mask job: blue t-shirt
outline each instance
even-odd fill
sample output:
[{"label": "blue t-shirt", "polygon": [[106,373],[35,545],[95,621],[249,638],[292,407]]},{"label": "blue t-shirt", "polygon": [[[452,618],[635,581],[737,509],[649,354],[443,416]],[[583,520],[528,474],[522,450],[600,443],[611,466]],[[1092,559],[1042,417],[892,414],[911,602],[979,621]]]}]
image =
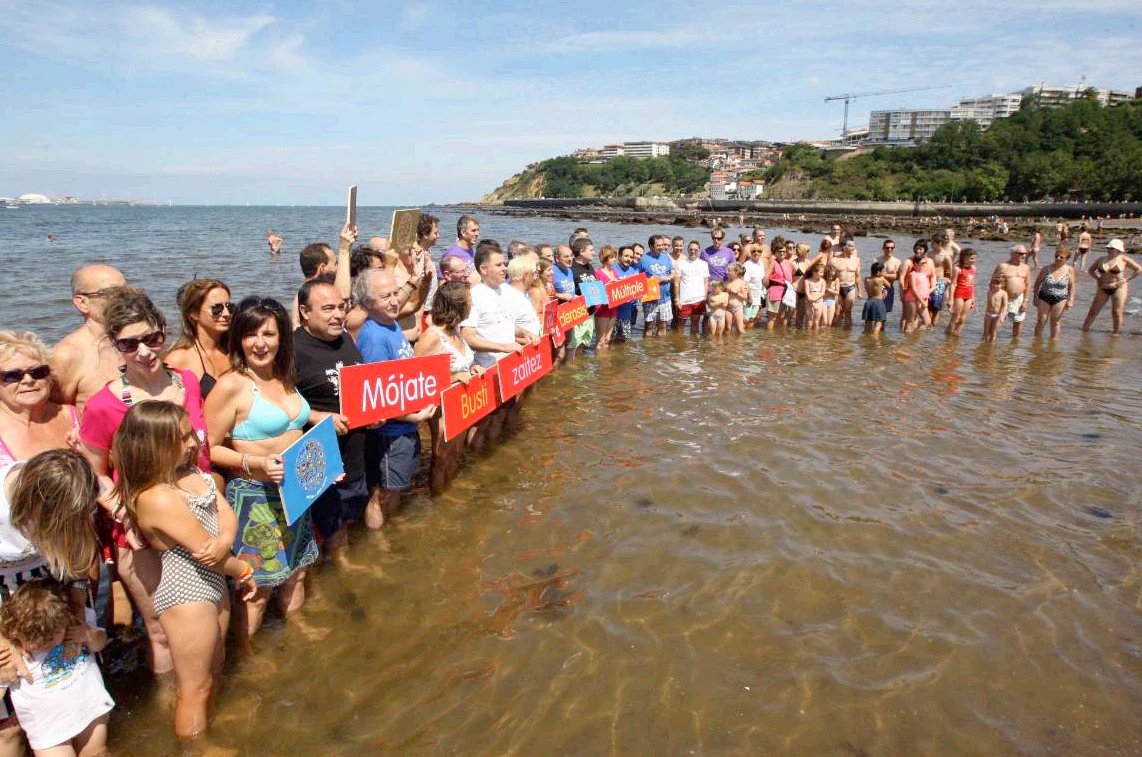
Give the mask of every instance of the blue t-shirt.
[{"label": "blue t-shirt", "polygon": [[555,288],[558,293],[576,295],[576,281],[573,269],[563,269],[558,265],[553,266]]},{"label": "blue t-shirt", "polygon": [[[357,346],[365,363],[373,363],[414,357],[414,351],[397,322],[386,326],[368,317],[361,327],[357,336]],[[418,431],[416,424],[402,421],[388,420],[381,427],[379,432],[386,436],[397,436]]]},{"label": "blue t-shirt", "polygon": [[[614,268],[619,279],[636,276],[640,271],[637,264],[630,267],[624,267],[618,263]],[[620,318],[626,318],[629,320],[630,316],[635,313],[638,304],[637,300],[619,306],[617,316]]]},{"label": "blue t-shirt", "polygon": [[639,266],[639,270],[651,276],[663,279],[660,283],[660,302],[667,303],[671,302],[671,283],[670,279],[673,268],[673,263],[668,253],[663,253],[656,257],[651,252],[647,252],[642,256]]},{"label": "blue t-shirt", "polygon": [[707,262],[710,270],[710,281],[726,281],[728,277],[728,265],[736,261],[733,250],[728,247],[717,248],[710,246],[701,253],[701,259]]}]

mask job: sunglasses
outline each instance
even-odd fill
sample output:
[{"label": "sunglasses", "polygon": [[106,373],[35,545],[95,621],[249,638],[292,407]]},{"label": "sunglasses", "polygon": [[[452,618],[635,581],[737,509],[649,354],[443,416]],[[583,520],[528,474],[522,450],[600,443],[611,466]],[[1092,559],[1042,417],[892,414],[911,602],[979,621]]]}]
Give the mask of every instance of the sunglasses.
[{"label": "sunglasses", "polygon": [[165,332],[161,330],[157,330],[139,337],[118,338],[112,340],[114,345],[118,351],[124,354],[134,354],[142,343],[150,349],[154,350],[163,345],[165,341]]},{"label": "sunglasses", "polygon": [[110,296],[115,290],[120,288],[113,286],[87,292],[83,291],[77,293],[78,295],[94,299],[105,298]]},{"label": "sunglasses", "polygon": [[37,381],[48,378],[51,374],[51,368],[47,365],[40,365],[27,369],[17,369],[0,372],[0,384],[8,385],[21,382],[26,375]]},{"label": "sunglasses", "polygon": [[224,310],[231,315],[235,312],[235,304],[228,302],[226,303],[219,303],[210,306],[209,313],[215,318],[219,318],[222,314]]}]

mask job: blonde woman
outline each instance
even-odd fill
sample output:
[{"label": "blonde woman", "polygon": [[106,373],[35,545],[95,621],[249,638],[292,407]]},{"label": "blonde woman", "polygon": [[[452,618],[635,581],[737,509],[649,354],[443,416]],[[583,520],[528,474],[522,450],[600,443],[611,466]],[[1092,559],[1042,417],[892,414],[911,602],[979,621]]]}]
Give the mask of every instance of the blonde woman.
[{"label": "blonde woman", "polygon": [[78,414],[74,406],[57,404],[50,399],[53,383],[48,348],[31,332],[0,331],[0,467],[28,459],[45,450],[66,448],[69,433],[79,425]]}]

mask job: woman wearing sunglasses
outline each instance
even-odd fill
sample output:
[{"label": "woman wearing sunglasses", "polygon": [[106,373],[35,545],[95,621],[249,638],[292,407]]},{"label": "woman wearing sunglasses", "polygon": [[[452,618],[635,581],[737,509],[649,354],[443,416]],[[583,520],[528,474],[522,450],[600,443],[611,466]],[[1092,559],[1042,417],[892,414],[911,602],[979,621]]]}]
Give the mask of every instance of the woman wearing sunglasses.
[{"label": "woman wearing sunglasses", "polygon": [[68,434],[78,426],[78,415],[75,406],[57,404],[49,400],[53,383],[47,347],[31,332],[0,331],[0,470],[18,461],[24,461],[43,451],[66,448]]},{"label": "woman wearing sunglasses", "polygon": [[[109,456],[114,436],[131,406],[145,400],[164,400],[185,407],[200,444],[199,469],[210,470],[209,450],[198,378],[192,371],[169,369],[160,358],[165,340],[165,318],[145,293],[137,289],[124,289],[104,307],[104,322],[107,335],[123,360],[120,377],[111,381],[90,400],[84,410],[80,432],[86,455],[96,473],[103,479],[111,474]],[[106,498],[101,502],[111,519],[110,526],[102,531],[111,543],[117,571],[136,610],[144,620],[149,638],[148,661],[155,676],[169,674],[173,669],[166,637],[154,612],[153,594],[159,582],[161,567],[158,553],[146,547],[129,516],[119,502]],[[220,541],[236,534],[236,521],[220,522]],[[106,489],[110,489],[110,480],[105,480]]]},{"label": "woman wearing sunglasses", "polygon": [[233,308],[228,287],[221,281],[213,279],[195,279],[180,290],[178,300],[181,308],[182,328],[180,335],[165,357],[168,367],[190,371],[197,377],[201,396],[205,399],[216,383],[218,377],[229,369],[229,358],[226,344]]}]

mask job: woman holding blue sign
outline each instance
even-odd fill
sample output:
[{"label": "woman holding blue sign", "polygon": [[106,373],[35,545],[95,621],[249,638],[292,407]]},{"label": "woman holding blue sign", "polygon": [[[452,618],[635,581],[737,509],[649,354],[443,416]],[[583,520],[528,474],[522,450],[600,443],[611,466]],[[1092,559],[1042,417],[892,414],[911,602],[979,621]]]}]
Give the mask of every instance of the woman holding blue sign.
[{"label": "woman holding blue sign", "polygon": [[122,504],[144,533],[150,546],[160,553],[161,576],[154,594],[154,609],[169,642],[176,680],[175,731],[184,742],[202,737],[207,725],[207,709],[215,679],[221,672],[231,607],[225,577],[231,577],[241,586],[244,600],[254,596],[256,588],[252,566],[232,556],[230,538],[219,539],[221,522],[235,519],[229,504],[219,495],[213,478],[195,465],[201,449],[185,409],[168,401],[143,401],[131,407],[115,435],[111,456],[119,475],[115,490]]},{"label": "woman holding blue sign", "polygon": [[305,569],[318,559],[318,549],[309,512],[289,526],[278,487],[285,474],[281,454],[301,436],[310,418],[310,406],[296,389],[291,328],[285,308],[274,299],[248,298],[242,301],[230,325],[228,347],[232,370],[219,379],[205,406],[212,461],[233,475],[226,487],[226,498],[238,516],[238,531],[234,547],[239,559],[251,565],[258,591],[237,613],[246,615],[244,642],[249,640],[260,628],[271,593],[279,589],[278,601],[285,615],[293,615],[303,607]]}]

